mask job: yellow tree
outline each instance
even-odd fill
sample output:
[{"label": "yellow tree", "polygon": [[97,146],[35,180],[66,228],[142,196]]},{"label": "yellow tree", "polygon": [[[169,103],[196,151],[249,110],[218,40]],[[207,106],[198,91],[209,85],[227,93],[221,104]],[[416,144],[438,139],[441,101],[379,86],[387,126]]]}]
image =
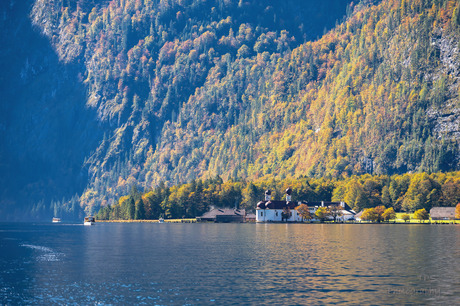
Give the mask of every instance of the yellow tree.
[{"label": "yellow tree", "polygon": [[414,218],[419,220],[420,223],[423,220],[427,220],[429,219],[429,215],[427,211],[423,208],[423,209],[416,210],[414,213]]},{"label": "yellow tree", "polygon": [[401,217],[404,222],[406,222],[410,220],[410,215],[408,214],[403,214]]},{"label": "yellow tree", "polygon": [[363,221],[364,220],[370,221],[374,222],[377,221],[378,217],[377,212],[376,214],[375,208],[367,208],[369,209],[364,209],[364,210],[361,217]]},{"label": "yellow tree", "polygon": [[328,216],[328,209],[325,207],[318,207],[318,208],[315,213],[315,215],[322,223]]},{"label": "yellow tree", "polygon": [[386,209],[382,215],[384,221],[394,220],[396,218],[396,214],[393,208],[391,207],[387,209]]}]

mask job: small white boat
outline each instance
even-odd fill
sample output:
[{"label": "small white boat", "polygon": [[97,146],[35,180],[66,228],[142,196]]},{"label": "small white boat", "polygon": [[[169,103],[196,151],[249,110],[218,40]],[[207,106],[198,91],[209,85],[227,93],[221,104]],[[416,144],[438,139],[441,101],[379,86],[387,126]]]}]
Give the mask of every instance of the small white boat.
[{"label": "small white boat", "polygon": [[53,223],[60,223],[61,221],[61,219],[59,218],[54,217],[52,220]]},{"label": "small white boat", "polygon": [[159,223],[164,223],[164,220],[161,216],[159,219]]},{"label": "small white boat", "polygon": [[84,225],[94,225],[95,223],[95,218],[91,216],[87,216],[89,217],[85,217],[84,220]]}]

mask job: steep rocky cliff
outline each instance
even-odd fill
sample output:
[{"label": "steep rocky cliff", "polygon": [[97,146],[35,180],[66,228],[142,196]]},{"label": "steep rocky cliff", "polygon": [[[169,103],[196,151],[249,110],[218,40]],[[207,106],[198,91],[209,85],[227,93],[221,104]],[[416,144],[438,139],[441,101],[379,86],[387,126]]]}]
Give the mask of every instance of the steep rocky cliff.
[{"label": "steep rocky cliff", "polygon": [[33,1],[1,1],[0,6],[0,38],[3,43],[0,49],[0,92],[1,96],[0,113],[0,219],[16,219],[31,218],[30,212],[32,207],[38,207],[49,215],[49,206],[51,202],[71,197],[82,192],[87,182],[87,171],[84,167],[84,160],[96,147],[103,135],[101,131],[94,112],[85,106],[87,88],[83,84],[82,74],[84,70],[81,62],[63,63],[53,49],[48,39],[42,36],[38,30],[33,28],[29,15]]}]

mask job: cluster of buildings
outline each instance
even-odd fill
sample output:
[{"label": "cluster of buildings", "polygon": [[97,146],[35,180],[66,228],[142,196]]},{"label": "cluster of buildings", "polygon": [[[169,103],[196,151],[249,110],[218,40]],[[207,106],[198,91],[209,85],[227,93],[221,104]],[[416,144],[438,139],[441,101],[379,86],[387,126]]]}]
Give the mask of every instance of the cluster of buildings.
[{"label": "cluster of buildings", "polygon": [[[206,213],[202,216],[197,218],[197,222],[223,222],[221,223],[231,222],[302,222],[303,218],[296,208],[302,204],[307,205],[313,221],[317,221],[315,214],[319,207],[325,207],[330,208],[334,206],[340,208],[335,221],[343,221],[354,220],[356,213],[344,202],[328,202],[322,201],[318,202],[292,201],[292,191],[289,187],[285,192],[285,201],[271,200],[271,190],[265,191],[265,200],[258,203],[256,209],[256,214],[247,214],[244,209],[215,208]],[[333,219],[330,215],[328,218]]]},{"label": "cluster of buildings", "polygon": [[[303,218],[295,208],[303,204],[307,205],[311,216],[313,222],[318,220],[315,216],[316,212],[319,207],[325,207],[330,208],[334,206],[339,207],[340,212],[335,221],[343,221],[354,220],[355,212],[344,202],[328,202],[322,201],[318,202],[292,201],[292,191],[289,187],[285,192],[286,201],[277,201],[271,199],[271,191],[269,190],[265,191],[265,200],[258,202],[256,210],[256,222],[299,222],[303,221]],[[333,219],[330,215],[328,218]]]},{"label": "cluster of buildings", "polygon": [[[316,216],[316,212],[320,207],[333,208],[336,212],[336,221],[348,221],[355,220],[360,221],[362,212],[358,214],[354,211],[344,202],[332,202],[320,201],[316,202],[296,201],[292,201],[292,191],[289,187],[285,192],[285,201],[271,200],[271,190],[265,190],[265,200],[257,203],[256,214],[247,214],[244,209],[215,208],[200,217],[196,217],[198,222],[208,221],[217,222],[236,222],[240,223],[245,222],[300,222],[304,221],[302,216],[296,208],[302,204],[306,205],[312,218],[311,221],[319,221]],[[455,220],[455,207],[435,207],[430,210],[430,215],[432,220]],[[326,219],[334,219],[329,214]]]}]

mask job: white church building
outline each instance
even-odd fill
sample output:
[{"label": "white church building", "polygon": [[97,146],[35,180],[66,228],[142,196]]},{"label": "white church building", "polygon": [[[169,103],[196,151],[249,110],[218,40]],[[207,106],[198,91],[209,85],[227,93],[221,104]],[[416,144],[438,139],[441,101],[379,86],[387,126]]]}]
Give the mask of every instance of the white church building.
[{"label": "white church building", "polygon": [[260,201],[257,205],[256,222],[280,222],[284,221],[289,222],[298,222],[302,221],[302,217],[300,216],[295,208],[302,203],[292,202],[291,199],[291,190],[289,187],[286,191],[286,201],[279,201],[271,200],[271,191],[267,190],[265,193],[265,201]]},{"label": "white church building", "polygon": [[[299,202],[292,201],[291,196],[292,191],[289,187],[286,191],[286,201],[279,201],[271,200],[271,191],[269,190],[265,191],[265,201],[261,201],[257,204],[256,213],[256,222],[302,222],[302,216],[298,213],[296,209],[299,205],[304,204],[308,206],[310,213],[313,218],[312,221],[319,221],[314,218],[316,211],[319,207],[324,207],[339,206],[342,208],[341,213],[336,219],[338,221],[343,221],[354,220],[355,212],[344,202],[324,202],[326,201],[315,202],[297,201]],[[329,219],[333,219],[331,216]]]}]

